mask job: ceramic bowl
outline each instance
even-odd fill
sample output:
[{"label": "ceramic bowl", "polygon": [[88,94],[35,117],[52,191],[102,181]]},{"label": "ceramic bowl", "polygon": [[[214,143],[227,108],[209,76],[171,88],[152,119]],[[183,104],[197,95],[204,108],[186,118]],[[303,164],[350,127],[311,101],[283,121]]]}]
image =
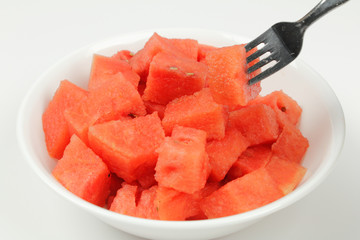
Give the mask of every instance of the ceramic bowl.
[{"label": "ceramic bowl", "polygon": [[142,219],[118,214],[91,204],[79,198],[60,185],[51,174],[57,160],[50,158],[47,153],[43,134],[41,116],[59,84],[60,80],[67,79],[82,87],[86,88],[91,66],[92,57],[94,53],[106,55],[111,55],[119,50],[127,49],[135,52],[142,47],[146,41],[155,31],[164,37],[173,38],[192,38],[197,40],[201,43],[217,46],[224,46],[247,42],[249,39],[235,34],[197,29],[159,29],[119,35],[110,39],[83,48],[64,58],[48,70],[36,81],[27,94],[19,111],[17,127],[17,132],[19,143],[27,161],[39,177],[52,189],[62,197],[114,227],[131,234],[152,239],[209,239],[223,236],[240,230],[298,201],[316,188],[325,178],[334,165],[343,145],[345,129],[344,116],[341,106],[335,94],[325,80],[310,67],[302,61],[298,59],[282,70],[262,82],[262,95],[275,90],[282,90],[296,100],[303,109],[299,127],[304,136],[308,138],[310,145],[302,163],[308,170],[300,185],[291,193],[280,199],[257,209],[241,214],[216,219],[193,221],[163,221]]}]

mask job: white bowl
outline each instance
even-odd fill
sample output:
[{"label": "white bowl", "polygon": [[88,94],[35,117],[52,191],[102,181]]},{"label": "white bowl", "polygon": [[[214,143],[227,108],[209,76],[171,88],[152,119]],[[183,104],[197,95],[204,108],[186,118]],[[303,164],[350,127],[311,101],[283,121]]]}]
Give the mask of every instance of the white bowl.
[{"label": "white bowl", "polygon": [[[126,49],[135,51],[143,47],[146,40],[153,34],[154,30],[126,34],[103,41],[83,48],[64,58],[43,74],[32,87],[27,94],[19,111],[17,127],[17,132],[19,143],[26,159],[38,176],[52,189],[66,199],[114,227],[137,236],[154,239],[208,239],[223,236],[240,230],[273,213],[290,205],[299,200],[316,188],[325,178],[333,166],[341,150],[344,139],[345,127],[343,111],[337,97],[324,79],[302,61],[297,60],[278,73],[262,82],[263,89],[262,94],[281,89],[295,99],[303,109],[303,113],[299,127],[304,135],[308,138],[310,146],[302,163],[308,170],[301,184],[290,194],[270,204],[248,212],[232,216],[210,220],[190,221],[164,221],[150,220],[121,215],[93,205],[77,197],[63,187],[52,177],[51,173],[57,161],[48,156],[44,140],[41,117],[43,112],[59,84],[60,80],[67,79],[86,89],[93,53],[110,55],[119,50]],[[155,31],[166,37],[189,38],[197,39],[201,43],[219,46],[230,45],[247,42],[247,38],[221,32],[196,29],[163,29]]]}]

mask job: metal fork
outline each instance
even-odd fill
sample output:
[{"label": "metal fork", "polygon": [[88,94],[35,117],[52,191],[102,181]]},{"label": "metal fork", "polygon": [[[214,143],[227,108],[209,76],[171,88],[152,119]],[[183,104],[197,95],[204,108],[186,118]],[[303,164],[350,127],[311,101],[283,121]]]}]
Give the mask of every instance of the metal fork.
[{"label": "metal fork", "polygon": [[[348,1],[349,0],[321,0],[311,11],[298,21],[294,22],[281,22],[276,24],[245,46],[246,52],[248,52],[255,47],[259,46],[257,51],[247,57],[247,64],[260,57],[265,53],[270,54],[269,56],[264,58],[252,66],[248,68],[248,75],[249,74],[263,67],[273,61],[274,65],[269,67],[260,73],[249,79],[248,84],[251,85],[260,81],[281,69],[294,60],[299,54],[302,47],[303,37],[305,30],[314,22],[322,16],[334,8]],[[264,46],[260,48],[262,44]]]}]

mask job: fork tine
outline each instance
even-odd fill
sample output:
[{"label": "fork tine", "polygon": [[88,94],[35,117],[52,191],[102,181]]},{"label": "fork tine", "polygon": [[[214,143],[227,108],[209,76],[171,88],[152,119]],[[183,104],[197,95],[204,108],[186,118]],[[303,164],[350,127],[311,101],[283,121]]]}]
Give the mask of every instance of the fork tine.
[{"label": "fork tine", "polygon": [[286,65],[288,64],[283,61],[279,61],[273,66],[260,73],[254,77],[249,80],[248,83],[250,85],[252,85],[260,81],[276,72]]},{"label": "fork tine", "polygon": [[266,43],[267,38],[268,34],[273,30],[269,29],[263,33],[256,38],[252,41],[248,43],[245,47],[246,52],[248,52],[255,47],[262,43]]},{"label": "fork tine", "polygon": [[267,52],[270,52],[268,51],[272,49],[271,48],[270,44],[266,44],[264,47],[256,51],[245,59],[247,60],[247,63],[249,63],[256,59],[262,55]]},{"label": "fork tine", "polygon": [[271,54],[271,55],[264,59],[263,59],[249,68],[248,67],[247,73],[251,73],[267,64],[276,59],[274,54]]}]

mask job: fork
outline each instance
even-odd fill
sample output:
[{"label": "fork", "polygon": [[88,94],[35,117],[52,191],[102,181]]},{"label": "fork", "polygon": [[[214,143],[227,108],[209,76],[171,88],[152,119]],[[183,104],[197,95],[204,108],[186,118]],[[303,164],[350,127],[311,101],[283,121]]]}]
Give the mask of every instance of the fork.
[{"label": "fork", "polygon": [[[258,49],[254,53],[247,57],[247,64],[267,53],[268,56],[264,58],[249,68],[247,71],[249,75],[255,71],[267,65],[267,69],[249,79],[248,84],[251,85],[260,81],[278,71],[294,60],[299,54],[302,47],[303,37],[306,29],[314,22],[322,16],[334,8],[348,1],[349,0],[321,0],[313,9],[302,18],[295,22],[281,22],[277,23],[245,46],[246,52],[248,52],[252,49],[258,46]],[[270,66],[271,61],[273,65]]]}]

